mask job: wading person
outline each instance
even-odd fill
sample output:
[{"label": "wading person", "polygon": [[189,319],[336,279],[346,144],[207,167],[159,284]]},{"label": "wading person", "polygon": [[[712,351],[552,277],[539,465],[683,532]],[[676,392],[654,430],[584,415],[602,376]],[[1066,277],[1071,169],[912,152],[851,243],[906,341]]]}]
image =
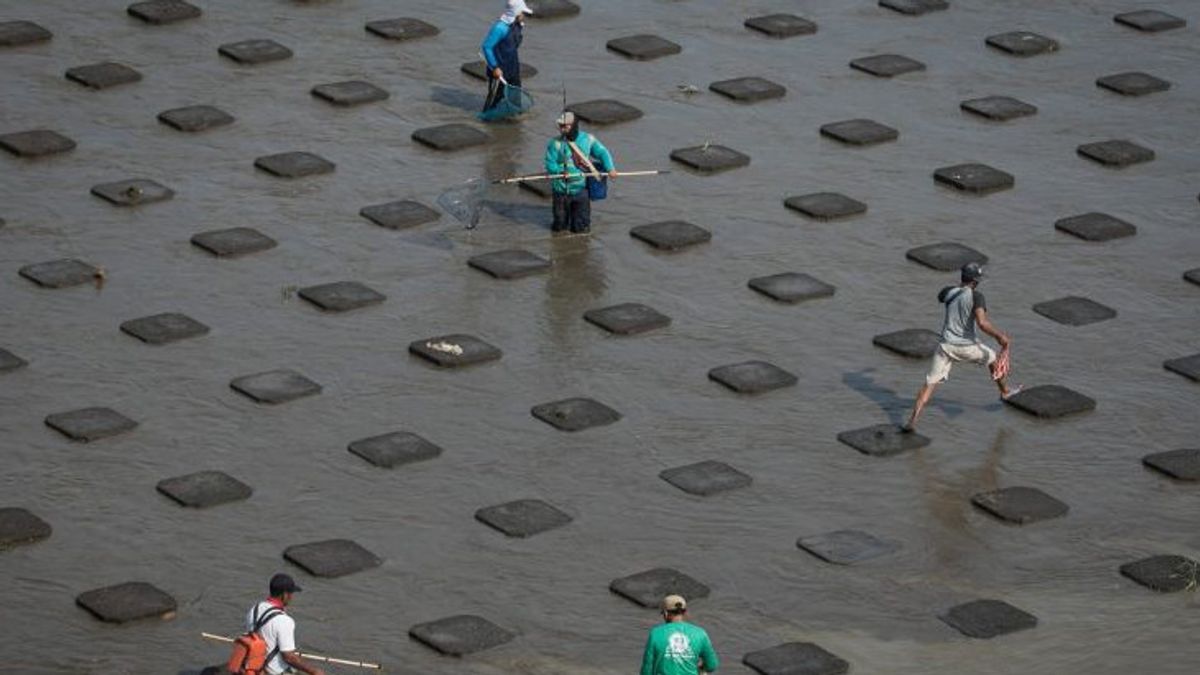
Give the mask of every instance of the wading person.
[{"label": "wading person", "polygon": [[553,218],[552,232],[586,233],[590,231],[591,215],[591,197],[588,180],[604,182],[603,173],[612,179],[618,175],[610,152],[600,141],[590,134],[581,130],[575,114],[569,111],[563,113],[556,121],[560,134],[549,141],[544,160],[544,168],[548,174],[559,176],[551,181]]},{"label": "wading person", "polygon": [[719,666],[719,659],[705,630],[688,622],[686,600],[680,595],[669,595],[662,600],[661,612],[664,622],[650,630],[640,671],[641,675],[697,675],[704,672],[715,672]]},{"label": "wading person", "polygon": [[284,673],[305,673],[309,675],[325,675],[323,670],[306,662],[296,651],[295,636],[295,620],[286,613],[286,607],[290,604],[295,593],[301,590],[289,575],[280,573],[273,576],[269,583],[269,597],[255,604],[246,615],[246,633],[256,633],[264,640],[267,653],[265,669],[254,674],[278,675]]},{"label": "wading person", "polygon": [[488,88],[488,92],[483,109],[486,112],[497,106],[504,98],[504,82],[517,87],[521,85],[520,65],[518,52],[523,38],[524,16],[534,14],[524,0],[506,0],[504,12],[492,26],[482,42],[481,49],[486,64]]},{"label": "wading person", "polygon": [[1011,340],[988,320],[985,297],[977,288],[983,276],[983,269],[978,263],[968,263],[962,267],[959,286],[949,286],[941,290],[937,297],[944,306],[944,318],[940,339],[924,384],[919,391],[909,421],[902,427],[902,431],[912,431],[938,385],[947,380],[954,361],[988,366],[1003,399],[1016,393],[1020,388],[1010,389],[1007,384],[1006,369],[1000,365],[1007,362],[1007,355],[1000,359],[994,350],[978,341],[976,334],[976,326],[999,343],[1003,350],[1008,350]]}]

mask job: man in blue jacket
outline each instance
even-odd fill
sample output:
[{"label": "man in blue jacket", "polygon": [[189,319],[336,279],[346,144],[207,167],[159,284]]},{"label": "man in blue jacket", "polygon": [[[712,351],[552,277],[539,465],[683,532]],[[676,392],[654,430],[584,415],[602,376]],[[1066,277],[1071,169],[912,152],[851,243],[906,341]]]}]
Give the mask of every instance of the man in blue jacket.
[{"label": "man in blue jacket", "polygon": [[603,174],[612,179],[618,175],[610,152],[598,139],[579,128],[579,123],[574,113],[567,111],[556,120],[560,134],[549,141],[544,160],[546,173],[560,177],[552,180],[553,217],[552,232],[586,233],[590,231],[590,197],[587,187],[587,179],[604,180]]},{"label": "man in blue jacket", "polygon": [[518,51],[522,41],[524,17],[533,13],[524,0],[506,0],[506,8],[501,16],[492,26],[482,43],[481,50],[485,60],[488,79],[488,93],[483,110],[487,111],[498,105],[503,98],[503,87],[502,80],[514,86],[521,86],[520,65]]}]

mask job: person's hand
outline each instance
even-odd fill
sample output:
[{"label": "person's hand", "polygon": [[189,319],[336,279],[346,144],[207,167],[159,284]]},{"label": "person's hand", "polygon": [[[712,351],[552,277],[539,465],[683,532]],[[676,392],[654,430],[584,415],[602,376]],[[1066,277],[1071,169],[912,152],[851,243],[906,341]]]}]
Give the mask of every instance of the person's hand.
[{"label": "person's hand", "polygon": [[492,77],[498,80],[504,80],[503,70],[498,66],[492,70]]},{"label": "person's hand", "polygon": [[325,671],[324,670],[319,668],[313,667],[311,671],[311,675],[326,675]]},{"label": "person's hand", "polygon": [[607,172],[608,177],[611,179],[611,178],[615,178],[619,176],[619,172],[614,168]]}]

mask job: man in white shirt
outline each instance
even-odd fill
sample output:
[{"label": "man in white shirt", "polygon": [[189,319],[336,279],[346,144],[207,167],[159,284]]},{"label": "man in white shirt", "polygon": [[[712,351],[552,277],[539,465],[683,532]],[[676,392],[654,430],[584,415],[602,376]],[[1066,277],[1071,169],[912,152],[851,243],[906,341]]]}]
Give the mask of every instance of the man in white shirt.
[{"label": "man in white shirt", "polygon": [[302,590],[289,575],[280,573],[274,575],[269,582],[269,597],[250,608],[246,618],[246,632],[257,630],[267,644],[268,658],[265,672],[271,675],[300,672],[310,675],[325,675],[323,670],[308,663],[296,652],[294,619],[286,614],[285,608],[291,603],[294,594]]}]

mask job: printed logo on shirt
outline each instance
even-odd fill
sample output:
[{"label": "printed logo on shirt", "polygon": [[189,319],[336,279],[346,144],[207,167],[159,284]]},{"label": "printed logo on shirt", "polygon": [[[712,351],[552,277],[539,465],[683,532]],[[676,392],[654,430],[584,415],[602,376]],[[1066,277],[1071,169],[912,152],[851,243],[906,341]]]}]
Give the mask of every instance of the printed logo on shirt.
[{"label": "printed logo on shirt", "polygon": [[685,663],[694,662],[697,657],[692,649],[687,635],[681,632],[674,632],[669,637],[665,657],[677,662]]}]

